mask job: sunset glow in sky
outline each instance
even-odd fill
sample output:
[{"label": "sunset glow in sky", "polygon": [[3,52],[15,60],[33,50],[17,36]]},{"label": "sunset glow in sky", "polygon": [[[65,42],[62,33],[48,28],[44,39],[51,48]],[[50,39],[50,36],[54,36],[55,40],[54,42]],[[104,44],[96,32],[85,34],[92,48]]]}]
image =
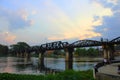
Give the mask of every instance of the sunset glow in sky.
[{"label": "sunset glow in sky", "polygon": [[32,45],[36,44],[40,44],[53,41],[57,41],[61,40],[66,41],[73,41],[83,39],[99,39],[102,37],[111,39],[120,36],[120,0],[0,0],[0,44],[5,44],[9,45],[17,42],[22,41],[26,42]]}]

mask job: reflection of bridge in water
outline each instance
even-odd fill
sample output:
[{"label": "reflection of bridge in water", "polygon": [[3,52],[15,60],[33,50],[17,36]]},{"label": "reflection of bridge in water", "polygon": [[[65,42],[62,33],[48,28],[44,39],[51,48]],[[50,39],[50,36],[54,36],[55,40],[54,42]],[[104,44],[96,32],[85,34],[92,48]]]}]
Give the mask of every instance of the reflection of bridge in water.
[{"label": "reflection of bridge in water", "polygon": [[[32,73],[32,74],[37,74],[37,73],[40,73],[40,74],[55,74],[55,73],[62,72],[63,70],[60,69],[52,69],[52,68],[50,68],[45,65],[45,66],[41,66],[41,64],[39,64],[39,62],[38,62],[38,58],[26,58],[26,57],[25,58],[17,58],[14,62],[16,61],[16,64],[15,63],[10,65],[14,65],[15,66],[15,71],[13,70],[13,72],[16,72],[16,73],[19,72],[19,73],[23,73],[26,74],[27,73],[27,74],[31,74]],[[12,59],[13,59],[13,58]],[[14,68],[13,69],[14,69]]]},{"label": "reflection of bridge in water", "polygon": [[39,54],[40,64],[40,65],[44,67],[44,55],[46,51],[51,50],[61,50],[61,49],[65,51],[66,55],[65,60],[66,64],[69,64],[67,65],[66,65],[66,69],[72,69],[73,67],[73,62],[72,64],[73,60],[73,56],[74,48],[85,47],[98,46],[102,46],[104,57],[105,58],[108,60],[113,60],[114,58],[114,51],[115,53],[114,46],[115,46],[120,44],[120,37],[118,37],[110,41],[106,41],[102,40],[101,41],[91,40],[81,40],[74,42],[71,44],[70,44],[67,42],[58,41],[49,43],[43,44],[39,46],[33,46],[30,48],[23,49],[25,50],[23,52],[27,58],[31,52],[35,52]]}]

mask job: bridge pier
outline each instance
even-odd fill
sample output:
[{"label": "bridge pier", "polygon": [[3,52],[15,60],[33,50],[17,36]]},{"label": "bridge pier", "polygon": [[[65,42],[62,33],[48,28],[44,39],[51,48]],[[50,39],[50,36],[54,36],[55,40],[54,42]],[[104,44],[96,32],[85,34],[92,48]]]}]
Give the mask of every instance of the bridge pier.
[{"label": "bridge pier", "polygon": [[102,46],[103,50],[104,59],[110,60],[114,60],[114,46],[112,45],[108,45],[106,44]]},{"label": "bridge pier", "polygon": [[44,55],[45,51],[41,51],[43,52],[39,52],[39,65],[42,67],[40,68],[44,68],[45,67],[44,62]]},{"label": "bridge pier", "polygon": [[20,52],[21,53],[16,53],[16,56],[21,58],[24,57],[24,53]]},{"label": "bridge pier", "polygon": [[24,54],[24,58],[30,58],[30,53],[26,52]]},{"label": "bridge pier", "polygon": [[73,69],[73,54],[74,48],[66,48],[65,51],[66,54],[65,59],[65,68],[66,70],[71,69]]},{"label": "bridge pier", "polygon": [[24,53],[20,53],[20,57],[23,57]]},{"label": "bridge pier", "polygon": [[18,54],[15,56],[20,57],[20,53],[16,53]]},{"label": "bridge pier", "polygon": [[109,55],[110,57],[109,58],[110,60],[114,60],[114,54],[115,50],[113,45],[109,45]]}]

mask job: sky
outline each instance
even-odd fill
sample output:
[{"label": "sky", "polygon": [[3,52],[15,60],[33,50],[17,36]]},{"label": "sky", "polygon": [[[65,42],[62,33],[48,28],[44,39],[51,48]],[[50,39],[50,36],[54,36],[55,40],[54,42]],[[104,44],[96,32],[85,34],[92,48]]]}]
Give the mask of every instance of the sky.
[{"label": "sky", "polygon": [[31,45],[35,45],[56,41],[64,41],[73,42],[78,40],[89,39],[96,39],[100,40],[100,38],[108,38],[109,40],[120,36],[120,0],[0,0],[0,44],[10,45],[19,42],[26,42]]}]

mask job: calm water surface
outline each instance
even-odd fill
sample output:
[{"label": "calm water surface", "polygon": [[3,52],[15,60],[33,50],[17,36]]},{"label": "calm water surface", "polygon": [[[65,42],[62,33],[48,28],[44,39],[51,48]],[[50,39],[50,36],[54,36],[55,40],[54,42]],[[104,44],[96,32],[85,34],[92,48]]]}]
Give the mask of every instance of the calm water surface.
[{"label": "calm water surface", "polygon": [[[10,57],[0,57],[0,72],[3,73],[5,72],[10,73],[26,74],[44,74],[44,72],[40,70],[39,62],[38,58],[33,57],[29,59],[24,58]],[[65,70],[65,65],[64,58],[45,58],[44,62],[45,66],[45,67],[53,69]],[[92,67],[97,63],[93,62],[73,62],[73,69],[76,70],[86,70],[94,68]]]}]

